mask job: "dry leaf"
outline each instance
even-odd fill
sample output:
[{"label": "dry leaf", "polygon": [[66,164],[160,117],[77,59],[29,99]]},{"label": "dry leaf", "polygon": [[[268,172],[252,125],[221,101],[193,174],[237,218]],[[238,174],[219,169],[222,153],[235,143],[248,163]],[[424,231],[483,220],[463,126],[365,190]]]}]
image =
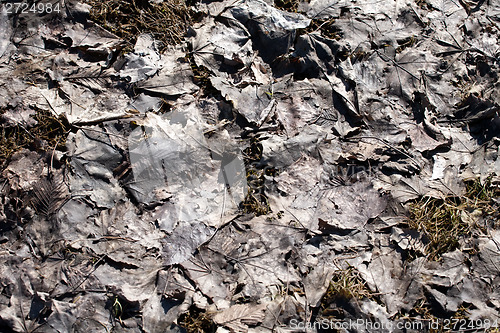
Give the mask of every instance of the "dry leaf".
[{"label": "dry leaf", "polygon": [[216,323],[224,326],[228,328],[233,332],[248,332],[248,325],[256,325],[260,323],[264,319],[265,315],[265,305],[237,304],[215,315],[213,319]]}]

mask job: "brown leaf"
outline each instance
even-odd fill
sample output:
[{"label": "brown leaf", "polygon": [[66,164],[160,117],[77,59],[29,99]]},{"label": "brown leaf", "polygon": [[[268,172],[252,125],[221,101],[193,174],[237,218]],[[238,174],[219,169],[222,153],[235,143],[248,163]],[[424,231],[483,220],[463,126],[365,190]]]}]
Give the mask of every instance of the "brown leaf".
[{"label": "brown leaf", "polygon": [[69,197],[68,188],[63,179],[63,175],[52,173],[46,178],[42,179],[34,185],[33,192],[33,196],[31,203],[38,212],[44,216],[48,217],[56,213],[66,202]]},{"label": "brown leaf", "polygon": [[262,304],[259,305],[243,304],[237,304],[215,315],[213,319],[215,323],[222,325],[228,328],[233,332],[248,332],[248,325],[255,325],[263,321],[265,315],[264,311],[266,306]]}]

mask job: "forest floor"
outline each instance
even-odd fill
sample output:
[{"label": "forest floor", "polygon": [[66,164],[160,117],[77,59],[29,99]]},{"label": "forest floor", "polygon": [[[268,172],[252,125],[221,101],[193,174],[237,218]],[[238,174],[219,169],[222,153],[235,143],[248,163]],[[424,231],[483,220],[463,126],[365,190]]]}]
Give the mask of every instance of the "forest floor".
[{"label": "forest floor", "polygon": [[88,0],[83,2],[58,0],[31,5],[1,4],[0,29],[0,332],[396,332],[499,331],[500,307],[500,82],[500,3],[492,0],[315,0],[305,1],[225,0],[216,2]]}]

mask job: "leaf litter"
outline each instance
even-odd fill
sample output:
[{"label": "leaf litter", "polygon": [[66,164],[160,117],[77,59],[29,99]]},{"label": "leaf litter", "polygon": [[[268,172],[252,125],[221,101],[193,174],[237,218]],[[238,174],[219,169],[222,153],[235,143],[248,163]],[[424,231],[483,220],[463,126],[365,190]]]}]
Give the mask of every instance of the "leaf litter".
[{"label": "leaf litter", "polygon": [[[58,2],[65,10],[48,15],[8,14],[4,9],[0,17],[0,114],[2,157],[0,217],[0,328],[6,331],[83,332],[94,331],[169,332],[265,332],[293,330],[294,322],[321,332],[318,323],[327,318],[331,323],[361,319],[387,326],[400,320],[427,323],[431,320],[457,318],[479,322],[496,321],[500,313],[498,223],[500,173],[498,64],[500,7],[493,1],[313,1],[267,2],[260,0],[184,3],[161,1],[96,3]],[[169,20],[179,16],[183,21],[168,27],[151,19],[157,14]],[[354,331],[371,331],[359,326]]]}]

